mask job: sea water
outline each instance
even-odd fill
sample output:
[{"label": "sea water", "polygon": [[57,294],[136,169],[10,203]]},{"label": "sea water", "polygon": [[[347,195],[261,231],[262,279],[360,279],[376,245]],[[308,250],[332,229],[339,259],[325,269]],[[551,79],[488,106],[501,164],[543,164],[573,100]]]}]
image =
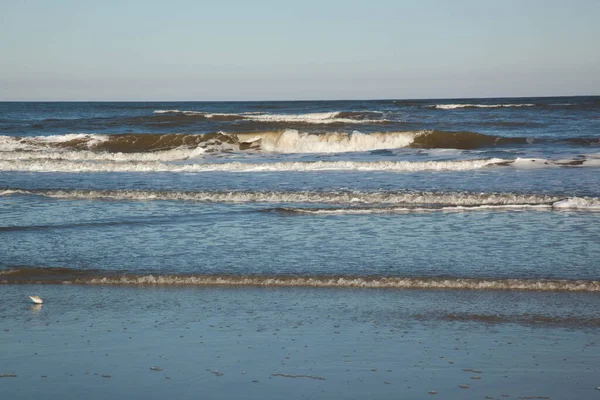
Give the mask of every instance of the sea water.
[{"label": "sea water", "polygon": [[[566,97],[554,98],[277,102],[99,103],[0,103],[0,260],[2,348],[13,355],[0,365],[0,374],[16,374],[9,389],[16,397],[36,352],[21,344],[27,340],[45,347],[80,336],[103,342],[86,350],[108,349],[112,336],[104,331],[81,333],[91,325],[140,324],[141,346],[131,346],[132,360],[103,365],[104,375],[136,376],[138,366],[146,373],[150,362],[141,355],[155,340],[168,346],[173,370],[168,378],[191,379],[191,363],[182,349],[191,344],[177,341],[184,330],[193,330],[196,345],[215,321],[225,321],[244,337],[262,326],[243,312],[256,313],[270,334],[293,328],[297,338],[322,349],[344,332],[348,333],[338,353],[306,353],[315,363],[309,370],[298,360],[286,369],[269,355],[275,344],[260,333],[249,339],[260,352],[245,355],[244,370],[256,369],[254,380],[302,381],[322,385],[298,388],[298,395],[358,397],[368,394],[367,386],[345,384],[344,352],[358,351],[350,378],[366,380],[367,371],[405,368],[384,355],[413,351],[414,364],[428,371],[424,376],[407,367],[402,374],[376,380],[379,397],[388,398],[392,384],[431,397],[431,379],[454,375],[445,359],[443,369],[431,351],[447,354],[459,332],[462,341],[479,343],[472,350],[458,346],[462,359],[475,350],[473,364],[508,351],[516,365],[503,358],[496,365],[493,383],[478,389],[497,397],[503,388],[531,396],[562,375],[531,377],[536,365],[532,357],[552,342],[558,351],[545,357],[545,368],[567,359],[563,367],[586,381],[567,390],[594,390],[593,374],[599,369],[590,359],[600,354],[593,338],[600,323],[599,302],[600,274],[600,97]],[[202,385],[231,375],[238,353],[249,346],[221,324],[214,350],[228,361],[215,368],[202,364]],[[531,393],[525,381],[503,383],[499,365],[530,382]],[[25,300],[30,293],[46,298],[46,305],[31,310]],[[257,397],[291,389],[271,385],[252,394]],[[29,377],[39,384],[50,374],[48,366]],[[72,322],[53,323],[56,313],[74,313]],[[68,378],[76,362],[65,358],[63,372]],[[455,380],[444,380],[445,390],[462,391]],[[519,339],[521,349],[493,345]],[[318,319],[318,330],[294,328]],[[199,307],[212,324],[203,317],[183,317]],[[80,361],[90,366],[100,361],[96,353]],[[167,329],[152,321],[168,321],[174,314],[176,322]],[[46,361],[60,363],[62,355],[54,352]],[[331,387],[311,375],[337,381]],[[113,380],[106,393],[123,387]],[[572,372],[578,361],[587,372]],[[235,386],[222,397],[234,397]],[[525,357],[523,348],[537,349]]]}]

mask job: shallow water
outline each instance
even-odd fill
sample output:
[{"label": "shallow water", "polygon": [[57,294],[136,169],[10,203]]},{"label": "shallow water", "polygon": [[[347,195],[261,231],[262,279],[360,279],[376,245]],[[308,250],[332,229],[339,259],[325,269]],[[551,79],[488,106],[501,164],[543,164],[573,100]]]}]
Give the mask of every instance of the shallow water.
[{"label": "shallow water", "polygon": [[[0,355],[0,390],[16,399],[44,393],[46,398],[82,397],[175,397],[257,398],[290,396],[300,398],[431,398],[433,390],[445,398],[547,396],[554,398],[589,398],[596,395],[600,277],[600,126],[598,97],[562,98],[203,103],[0,103]],[[37,294],[46,299],[44,306],[30,306],[27,296]]]},{"label": "shallow water", "polygon": [[[196,398],[200,392],[215,398],[260,398],[283,395],[293,398],[365,398],[387,398],[397,395],[427,399],[431,390],[446,398],[451,397],[549,396],[553,398],[593,397],[598,375],[598,296],[582,293],[572,294],[452,291],[277,288],[173,288],[21,285],[4,287],[0,311],[3,363],[0,373],[18,375],[0,380],[4,392],[16,398],[29,398],[37,392],[48,398],[84,395],[89,398],[124,397],[132,396]],[[29,306],[22,299],[31,292],[43,293],[47,302],[42,306]],[[554,303],[553,312],[548,314],[548,302]]]}]

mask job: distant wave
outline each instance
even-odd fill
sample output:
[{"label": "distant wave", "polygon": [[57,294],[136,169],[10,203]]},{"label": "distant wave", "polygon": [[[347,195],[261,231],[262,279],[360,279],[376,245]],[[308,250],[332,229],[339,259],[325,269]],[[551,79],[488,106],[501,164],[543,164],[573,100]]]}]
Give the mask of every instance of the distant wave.
[{"label": "distant wave", "polygon": [[155,110],[154,113],[164,115],[166,114],[175,116],[179,115],[188,117],[193,116],[215,121],[234,121],[238,120],[262,122],[267,123],[290,123],[313,124],[343,124],[366,123],[384,123],[389,121],[383,117],[384,113],[375,111],[368,111],[348,112],[340,111],[297,114],[275,114],[259,112],[231,113],[214,113],[202,111],[190,111],[173,109],[171,110]]},{"label": "distant wave", "polygon": [[413,277],[377,277],[355,276],[245,276],[219,275],[167,275],[155,274],[135,275],[110,272],[79,270],[64,268],[16,268],[0,271],[0,284],[30,284],[34,283],[57,284],[120,285],[134,285],[151,286],[155,285],[176,286],[180,285],[195,286],[244,286],[289,287],[362,288],[412,289],[435,290],[443,289],[462,290],[501,290],[524,291],[563,291],[600,292],[600,281],[578,280],[507,279],[441,278]]},{"label": "distant wave", "polygon": [[304,191],[296,192],[275,192],[271,191],[257,192],[241,191],[211,192],[111,190],[32,190],[9,188],[0,191],[0,196],[22,195],[35,196],[43,196],[61,199],[156,201],[184,201],[230,203],[302,203],[325,204],[343,204],[344,207],[310,208],[304,207],[288,207],[271,209],[267,211],[304,214],[362,214],[412,212],[527,209],[550,210],[577,210],[600,211],[600,199],[593,197],[573,197],[536,194],[502,193],[434,192],[359,192],[355,191],[325,192]]},{"label": "distant wave", "polygon": [[439,104],[427,106],[429,108],[433,108],[437,109],[448,110],[466,108],[503,108],[524,107],[532,107],[536,105],[531,103],[523,104],[465,104],[459,103],[461,104]]}]

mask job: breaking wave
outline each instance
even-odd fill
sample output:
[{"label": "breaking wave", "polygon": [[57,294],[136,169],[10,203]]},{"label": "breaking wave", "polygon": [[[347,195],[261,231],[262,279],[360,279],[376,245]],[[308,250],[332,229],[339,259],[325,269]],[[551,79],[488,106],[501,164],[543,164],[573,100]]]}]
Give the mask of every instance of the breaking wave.
[{"label": "breaking wave", "polygon": [[[426,131],[398,131],[363,133],[356,131],[350,132],[303,133],[296,130],[285,130],[248,133],[168,134],[118,134],[110,135],[88,134],[73,134],[49,136],[20,137],[16,136],[0,136],[0,159],[36,159],[99,160],[122,161],[133,160],[148,161],[152,160],[165,161],[191,158],[200,154],[227,151],[257,151],[269,153],[330,153],[359,152],[410,147],[433,149],[437,148],[470,149],[509,145],[525,145],[535,143],[563,143],[581,145],[600,145],[599,138],[584,138],[540,139],[520,137],[504,137],[480,134],[475,132],[456,132],[432,130]],[[151,153],[150,157],[144,153]]]},{"label": "breaking wave", "polygon": [[172,109],[174,110],[155,110],[154,114],[189,117],[193,116],[204,119],[215,121],[235,121],[239,120],[260,122],[267,123],[289,123],[312,124],[346,124],[375,123],[385,123],[390,121],[384,118],[384,112],[368,111],[349,112],[339,111],[299,114],[274,114],[259,112],[231,113],[214,113],[202,111],[191,111]]},{"label": "breaking wave", "polygon": [[195,286],[241,286],[353,288],[418,289],[487,290],[536,291],[561,291],[600,292],[600,281],[583,280],[502,279],[450,278],[402,277],[329,276],[243,276],[221,275],[166,275],[156,274],[134,275],[124,275],[108,272],[70,269],[66,268],[16,268],[0,271],[0,284],[76,284],[99,285],[155,285],[176,286],[180,285]]},{"label": "breaking wave", "polygon": [[[229,136],[219,133],[201,135],[187,134],[119,134],[111,135],[89,134],[72,134],[48,136],[19,137],[15,136],[0,136],[0,159],[5,159],[12,153],[18,152],[18,157],[44,157],[45,154],[53,152],[64,157],[67,151],[71,151],[80,153],[87,152],[100,153],[95,157],[101,157],[103,153],[123,153],[122,157],[143,157],[134,153],[150,153],[154,154],[176,150],[181,151],[203,151],[208,146],[213,144],[217,145],[233,141]],[[81,157],[93,157],[88,154]]]},{"label": "breaking wave", "polygon": [[300,133],[294,130],[287,130],[283,132],[256,135],[248,134],[240,138],[247,142],[253,142],[261,151],[279,153],[329,153],[354,152],[401,148],[410,146],[419,132],[380,132],[365,134],[356,131],[349,134],[345,133],[336,133],[316,134]]},{"label": "breaking wave", "polygon": [[502,108],[525,107],[532,107],[536,105],[528,103],[526,104],[439,104],[428,106],[426,107],[430,108],[441,109],[446,110],[468,108]]}]

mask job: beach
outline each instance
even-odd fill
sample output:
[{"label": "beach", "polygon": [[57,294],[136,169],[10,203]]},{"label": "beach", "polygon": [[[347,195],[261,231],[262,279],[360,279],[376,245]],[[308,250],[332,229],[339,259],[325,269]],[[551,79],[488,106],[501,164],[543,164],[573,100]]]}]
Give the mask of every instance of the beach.
[{"label": "beach", "polygon": [[[437,393],[438,398],[592,398],[597,395],[599,345],[596,334],[600,322],[596,314],[599,300],[596,295],[535,293],[524,295],[508,293],[438,291],[275,288],[120,287],[20,285],[4,287],[0,317],[2,322],[2,391],[16,399],[37,396],[48,398],[166,397],[189,398],[271,398],[284,396],[294,398],[429,398]],[[540,314],[544,301],[562,302],[576,300],[580,307],[559,317]],[[45,294],[46,302],[40,306],[26,304],[24,296],[32,292]]]}]

